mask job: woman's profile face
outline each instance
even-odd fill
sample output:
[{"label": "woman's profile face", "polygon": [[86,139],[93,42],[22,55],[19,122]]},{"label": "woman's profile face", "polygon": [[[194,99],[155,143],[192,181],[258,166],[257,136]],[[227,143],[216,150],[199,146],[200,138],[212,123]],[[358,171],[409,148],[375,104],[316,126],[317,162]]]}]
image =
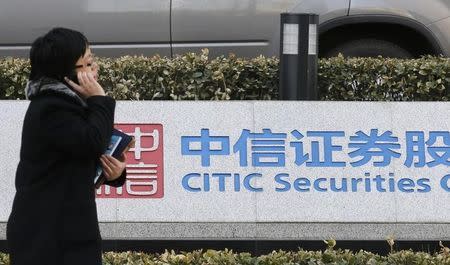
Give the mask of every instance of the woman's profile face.
[{"label": "woman's profile face", "polygon": [[96,63],[94,61],[94,57],[89,47],[86,50],[85,54],[81,57],[79,58],[75,65],[75,70],[77,73],[80,72],[92,73],[93,74],[95,79],[97,80],[98,78],[98,67]]}]

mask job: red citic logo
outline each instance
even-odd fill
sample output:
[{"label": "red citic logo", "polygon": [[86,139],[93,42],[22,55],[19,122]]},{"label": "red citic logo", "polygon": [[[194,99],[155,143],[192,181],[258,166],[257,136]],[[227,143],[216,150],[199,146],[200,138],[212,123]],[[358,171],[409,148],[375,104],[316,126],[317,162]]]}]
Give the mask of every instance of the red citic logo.
[{"label": "red citic logo", "polygon": [[121,187],[116,188],[106,185],[102,185],[96,192],[97,198],[153,198],[162,198],[164,194],[164,184],[163,171],[164,167],[163,160],[163,126],[160,124],[115,124],[115,128],[129,135],[135,136],[135,147],[130,149],[126,154],[126,162],[127,178],[125,184]]}]

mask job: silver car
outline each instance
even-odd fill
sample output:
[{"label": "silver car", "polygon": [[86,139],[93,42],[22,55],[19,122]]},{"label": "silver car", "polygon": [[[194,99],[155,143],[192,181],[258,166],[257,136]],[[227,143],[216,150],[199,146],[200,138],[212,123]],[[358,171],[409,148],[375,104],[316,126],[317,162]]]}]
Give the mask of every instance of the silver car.
[{"label": "silver car", "polygon": [[315,13],[320,15],[319,38],[319,55],[327,57],[342,53],[349,56],[374,56],[378,55],[407,58],[428,54],[450,56],[450,0],[125,0],[35,0],[9,0],[0,2],[0,57],[9,56],[27,56],[31,42],[37,37],[56,25],[80,30],[88,37],[96,54],[102,56],[115,56],[134,54],[172,56],[190,51],[198,51],[202,48],[209,48],[211,56],[233,53],[239,56],[252,57],[262,54],[268,56],[279,55],[280,13],[284,12],[303,13]]}]

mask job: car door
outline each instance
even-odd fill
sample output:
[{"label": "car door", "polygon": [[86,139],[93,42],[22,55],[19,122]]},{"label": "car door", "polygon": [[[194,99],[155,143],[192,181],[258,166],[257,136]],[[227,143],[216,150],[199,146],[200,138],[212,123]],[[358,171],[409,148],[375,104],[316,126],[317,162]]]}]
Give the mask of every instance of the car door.
[{"label": "car door", "polygon": [[156,54],[165,55],[170,55],[170,0],[67,0],[41,0],[37,1],[21,0],[8,1],[0,1],[0,56],[28,56],[30,45],[32,41],[52,28],[58,26],[71,28],[83,32],[90,42],[94,53],[101,56],[118,56],[128,54],[142,54],[147,56]]},{"label": "car door", "polygon": [[280,13],[285,12],[301,1],[299,0],[172,0],[172,28],[173,54],[182,54],[189,51],[200,51],[201,48],[209,48],[211,56],[233,53],[239,56],[252,57],[262,54],[267,55],[278,55],[280,18]]}]

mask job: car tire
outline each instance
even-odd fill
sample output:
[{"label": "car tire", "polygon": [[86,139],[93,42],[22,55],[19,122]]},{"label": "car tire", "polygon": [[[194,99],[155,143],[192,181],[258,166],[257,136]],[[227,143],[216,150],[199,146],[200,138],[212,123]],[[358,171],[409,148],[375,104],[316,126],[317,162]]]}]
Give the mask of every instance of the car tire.
[{"label": "car tire", "polygon": [[358,39],[342,43],[336,46],[325,52],[324,57],[335,57],[340,53],[347,57],[375,57],[380,56],[390,58],[396,58],[409,59],[414,57],[410,52],[394,43],[389,41],[377,39]]}]

